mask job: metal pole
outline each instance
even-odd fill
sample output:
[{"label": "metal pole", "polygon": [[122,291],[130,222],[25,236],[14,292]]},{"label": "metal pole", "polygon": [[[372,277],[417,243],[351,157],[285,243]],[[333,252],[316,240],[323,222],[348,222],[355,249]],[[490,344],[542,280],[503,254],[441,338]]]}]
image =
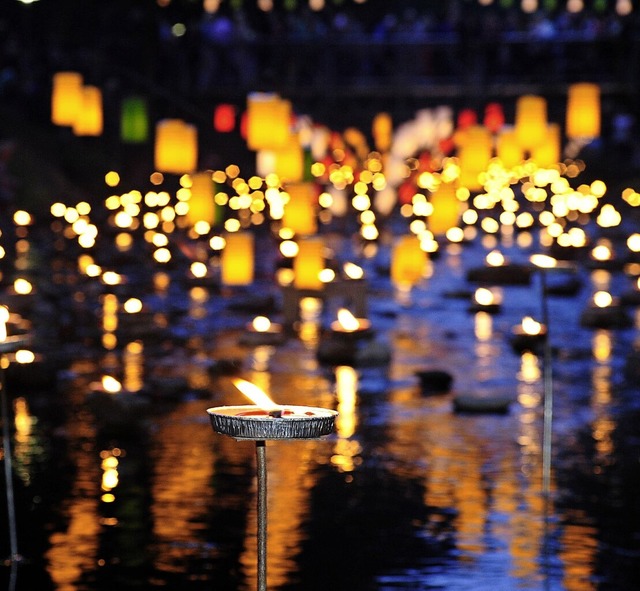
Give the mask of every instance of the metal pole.
[{"label": "metal pole", "polygon": [[546,272],[543,268],[540,273],[541,279],[541,290],[543,322],[546,327],[546,333],[544,341],[543,360],[543,417],[542,482],[543,504],[543,559],[545,567],[545,589],[549,589],[550,582],[549,577],[549,532],[551,472],[553,402],[553,391],[552,360],[550,338],[549,314],[548,309]]},{"label": "metal pole", "polygon": [[266,558],[267,544],[267,480],[266,457],[266,441],[262,440],[256,440],[256,448],[258,485],[257,508],[257,526],[258,586],[258,591],[267,591],[266,580],[267,562]]},{"label": "metal pole", "polygon": [[4,465],[5,481],[5,485],[9,523],[10,551],[11,553],[11,563],[19,562],[20,558],[18,550],[15,504],[12,473],[12,457],[10,436],[9,421],[8,402],[6,393],[4,365],[5,360],[3,355],[0,355],[0,401],[3,432]]}]

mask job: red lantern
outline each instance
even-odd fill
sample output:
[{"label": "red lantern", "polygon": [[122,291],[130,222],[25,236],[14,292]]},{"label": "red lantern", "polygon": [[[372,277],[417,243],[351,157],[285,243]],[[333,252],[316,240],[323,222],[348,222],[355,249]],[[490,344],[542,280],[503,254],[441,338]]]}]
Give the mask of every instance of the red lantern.
[{"label": "red lantern", "polygon": [[236,106],[229,104],[221,104],[216,107],[214,111],[213,124],[215,131],[222,133],[228,133],[234,130],[235,126],[236,112]]},{"label": "red lantern", "polygon": [[464,109],[458,114],[457,127],[460,129],[464,129],[470,126],[477,124],[477,115],[475,111],[471,109]]},{"label": "red lantern", "polygon": [[497,133],[503,126],[505,122],[505,116],[501,105],[497,103],[490,103],[485,107],[484,125],[491,133]]}]

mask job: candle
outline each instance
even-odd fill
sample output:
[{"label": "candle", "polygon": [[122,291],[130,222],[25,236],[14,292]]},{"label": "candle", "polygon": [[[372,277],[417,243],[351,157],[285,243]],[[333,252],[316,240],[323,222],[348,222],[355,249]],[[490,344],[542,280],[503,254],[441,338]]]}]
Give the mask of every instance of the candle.
[{"label": "candle", "polygon": [[252,321],[246,325],[239,341],[241,345],[252,346],[274,345],[281,344],[285,339],[281,324],[272,323],[270,319],[264,316],[256,316]]},{"label": "candle", "polygon": [[530,316],[525,316],[522,320],[521,324],[517,325],[512,329],[511,342],[512,347],[518,354],[526,351],[538,352],[546,338],[547,330],[545,325],[538,322]]},{"label": "candle", "polygon": [[331,323],[331,332],[335,335],[349,336],[350,335],[358,337],[368,336],[370,332],[371,324],[369,320],[364,318],[356,318],[347,308],[341,308],[337,314],[337,319]]}]

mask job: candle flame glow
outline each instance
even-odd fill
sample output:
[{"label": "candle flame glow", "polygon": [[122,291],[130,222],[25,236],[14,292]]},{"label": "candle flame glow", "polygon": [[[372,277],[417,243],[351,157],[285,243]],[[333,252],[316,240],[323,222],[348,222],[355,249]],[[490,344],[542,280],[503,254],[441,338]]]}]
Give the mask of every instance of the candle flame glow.
[{"label": "candle flame glow", "polygon": [[607,307],[611,305],[613,301],[611,294],[605,291],[597,291],[593,296],[593,300],[594,304],[598,307],[603,308]]},{"label": "candle flame glow", "polygon": [[264,391],[254,384],[245,380],[237,378],[233,380],[233,384],[258,407],[266,411],[277,410],[280,408]]},{"label": "candle flame glow", "polygon": [[486,257],[486,261],[489,266],[502,266],[505,262],[505,257],[499,250],[494,250],[488,253]]},{"label": "candle flame glow", "polygon": [[522,320],[522,328],[525,333],[532,336],[540,334],[542,329],[542,325],[531,317],[526,315]]},{"label": "candle flame glow", "polygon": [[106,392],[113,393],[117,393],[121,391],[122,387],[119,381],[111,376],[103,376],[101,380],[102,386]]},{"label": "candle flame glow", "polygon": [[360,323],[356,317],[346,308],[342,308],[337,312],[338,321],[342,328],[347,331],[352,332],[358,330],[360,327]]},{"label": "candle flame glow", "polygon": [[257,332],[268,332],[271,326],[271,321],[267,317],[263,316],[258,316],[253,319],[252,324],[253,329]]}]

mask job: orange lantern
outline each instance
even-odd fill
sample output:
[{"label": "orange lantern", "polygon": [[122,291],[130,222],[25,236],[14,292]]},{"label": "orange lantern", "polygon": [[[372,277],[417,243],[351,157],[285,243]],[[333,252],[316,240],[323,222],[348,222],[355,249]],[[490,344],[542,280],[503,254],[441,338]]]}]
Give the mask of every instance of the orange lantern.
[{"label": "orange lantern", "polygon": [[547,134],[543,142],[531,150],[531,158],[539,167],[552,167],[558,164],[561,159],[561,134],[559,124],[551,123],[547,129]]},{"label": "orange lantern", "polygon": [[190,197],[188,201],[189,208],[186,217],[189,224],[193,225],[201,220],[213,225],[215,221],[214,185],[211,172],[199,172],[191,176],[192,184]]},{"label": "orange lantern", "polygon": [[293,262],[294,280],[293,284],[296,289],[321,290],[324,285],[320,278],[320,274],[325,265],[324,258],[324,241],[320,238],[314,237],[301,239],[299,243],[299,250]]},{"label": "orange lantern", "polygon": [[590,83],[577,83],[570,85],[568,91],[568,96],[566,116],[566,134],[569,139],[589,139],[599,137],[600,133],[601,120],[600,105],[600,89],[598,85]]},{"label": "orange lantern", "polygon": [[62,126],[72,126],[80,110],[83,98],[83,80],[82,75],[77,72],[68,71],[54,73],[51,102],[51,119],[54,124]]},{"label": "orange lantern", "polygon": [[192,173],[197,167],[198,152],[197,137],[197,128],[179,119],[166,119],[158,122],[156,126],[155,151],[155,169],[161,172],[177,174]]},{"label": "orange lantern", "polygon": [[296,234],[306,236],[317,233],[316,206],[316,188],[314,184],[310,182],[300,182],[298,183],[291,183],[286,185],[286,190],[289,195],[289,200],[284,207],[284,213],[282,221],[283,226],[290,229]]},{"label": "orange lantern", "polygon": [[458,149],[458,155],[460,170],[460,184],[473,191],[482,189],[482,185],[479,179],[479,175],[486,170],[492,156],[492,136],[485,127],[478,125],[468,127],[465,131],[462,142]]},{"label": "orange lantern", "polygon": [[546,101],[543,97],[532,95],[525,95],[518,98],[516,103],[515,126],[516,136],[519,144],[525,150],[530,150],[543,142],[547,133],[547,105]]},{"label": "orange lantern", "polygon": [[304,150],[299,141],[297,135],[291,134],[288,141],[284,146],[274,149],[275,161],[275,172],[281,180],[289,182],[298,182],[303,180],[304,174],[305,155]]},{"label": "orange lantern", "polygon": [[375,116],[372,127],[372,133],[375,143],[376,149],[383,153],[387,152],[391,147],[393,127],[392,119],[390,114],[382,111]]},{"label": "orange lantern", "polygon": [[247,145],[250,150],[267,150],[284,148],[290,140],[290,132],[292,112],[291,102],[282,99],[278,95],[269,93],[251,93],[247,100]]},{"label": "orange lantern", "polygon": [[486,106],[483,123],[486,128],[493,133],[498,133],[505,123],[505,118],[502,106],[498,103],[490,103]]},{"label": "orange lantern", "polygon": [[394,285],[401,288],[411,287],[419,282],[424,275],[428,261],[426,252],[421,248],[419,239],[414,235],[406,235],[400,237],[393,247],[392,252],[390,274],[391,280]]},{"label": "orange lantern", "polygon": [[94,86],[84,86],[81,90],[81,97],[80,108],[72,125],[73,133],[78,136],[98,136],[102,134],[103,128],[103,111],[102,94],[100,89]]},{"label": "orange lantern", "polygon": [[216,131],[222,133],[228,133],[234,130],[236,121],[236,106],[229,104],[220,104],[214,109],[213,126]]},{"label": "orange lantern", "polygon": [[511,168],[520,164],[524,160],[523,150],[519,143],[514,129],[510,127],[501,130],[497,135],[496,148],[496,155],[502,163],[505,168]]},{"label": "orange lantern", "polygon": [[443,182],[430,197],[429,200],[433,208],[432,212],[428,218],[428,226],[430,231],[436,236],[443,235],[450,229],[458,225],[460,214],[460,202],[457,197],[456,192],[456,183],[451,182],[447,183]]},{"label": "orange lantern", "polygon": [[238,232],[225,235],[225,246],[221,254],[221,283],[227,286],[237,286],[248,285],[252,283],[254,278],[254,239],[253,234],[246,232]]}]

